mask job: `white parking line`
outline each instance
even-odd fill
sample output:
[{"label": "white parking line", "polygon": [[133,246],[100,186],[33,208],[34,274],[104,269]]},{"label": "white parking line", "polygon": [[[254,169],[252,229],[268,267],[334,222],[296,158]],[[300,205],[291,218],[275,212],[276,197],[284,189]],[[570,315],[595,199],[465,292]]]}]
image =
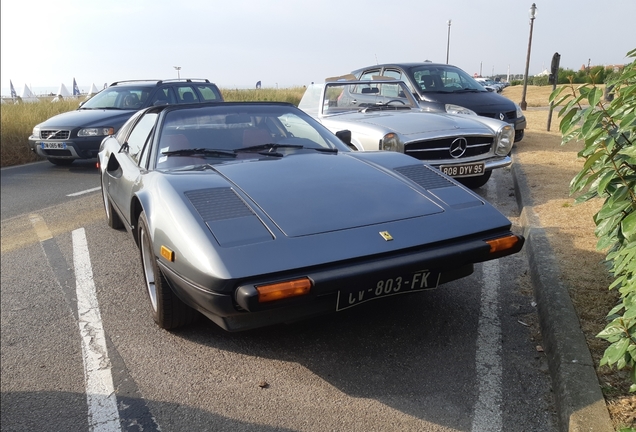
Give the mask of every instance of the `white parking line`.
[{"label": "white parking line", "polygon": [[68,197],[72,197],[81,195],[97,191],[101,189],[101,187],[97,187],[93,188],[78,192],[65,195]]},{"label": "white parking line", "polygon": [[111,363],[108,356],[104,332],[97,300],[88,248],[84,228],[72,231],[73,247],[73,259],[75,272],[77,301],[80,334],[82,339],[82,347],[89,419],[89,430],[97,432],[105,432],[120,431],[120,421],[116,398],[111,371]]},{"label": "white parking line", "polygon": [[478,381],[478,398],[475,408],[471,432],[498,432],[502,430],[502,361],[501,357],[502,353],[501,339],[502,335],[500,322],[498,314],[499,268],[499,262],[495,260],[483,263],[483,288],[481,298],[481,305],[478,329],[476,360],[476,374]]},{"label": "white parking line", "polygon": [[[476,375],[478,382],[478,398],[475,408],[471,432],[501,432],[503,427],[502,412],[502,332],[499,314],[500,265],[498,259],[482,263],[483,276],[480,313],[478,327],[476,358]],[[487,184],[489,197],[496,196],[496,185],[493,177]],[[494,197],[488,199],[494,202]]]}]

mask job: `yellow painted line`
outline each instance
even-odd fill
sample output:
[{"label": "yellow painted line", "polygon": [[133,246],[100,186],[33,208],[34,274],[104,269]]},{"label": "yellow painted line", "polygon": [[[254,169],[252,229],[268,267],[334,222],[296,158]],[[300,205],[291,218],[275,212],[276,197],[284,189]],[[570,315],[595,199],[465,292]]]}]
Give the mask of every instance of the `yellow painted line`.
[{"label": "yellow painted line", "polygon": [[37,235],[40,242],[53,238],[52,237],[51,233],[43,219],[39,214],[30,214],[28,217]]},{"label": "yellow painted line", "polygon": [[0,248],[2,254],[18,249],[30,246],[37,243],[72,231],[99,221],[105,222],[104,210],[100,195],[95,194],[90,196],[40,210],[37,214],[27,214],[2,221],[1,226]]}]

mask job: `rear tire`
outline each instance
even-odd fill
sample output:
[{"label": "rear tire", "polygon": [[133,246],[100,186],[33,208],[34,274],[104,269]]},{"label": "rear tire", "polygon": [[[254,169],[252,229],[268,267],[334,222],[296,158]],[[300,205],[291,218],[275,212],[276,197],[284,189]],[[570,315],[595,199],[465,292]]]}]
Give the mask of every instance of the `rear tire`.
[{"label": "rear tire", "polygon": [[162,328],[168,330],[177,328],[192,323],[198,318],[199,314],[180,300],[173,292],[164,276],[158,266],[156,257],[153,251],[153,247],[148,228],[148,224],[144,211],[139,215],[138,229],[139,243],[141,260],[146,286],[146,290],[149,297],[153,319]]},{"label": "rear tire", "polygon": [[467,187],[471,189],[476,189],[485,185],[491,176],[492,171],[486,171],[483,175],[474,177],[457,178],[455,179]]},{"label": "rear tire", "polygon": [[74,159],[69,159],[55,158],[49,157],[48,160],[51,163],[58,166],[69,166],[73,163]]}]

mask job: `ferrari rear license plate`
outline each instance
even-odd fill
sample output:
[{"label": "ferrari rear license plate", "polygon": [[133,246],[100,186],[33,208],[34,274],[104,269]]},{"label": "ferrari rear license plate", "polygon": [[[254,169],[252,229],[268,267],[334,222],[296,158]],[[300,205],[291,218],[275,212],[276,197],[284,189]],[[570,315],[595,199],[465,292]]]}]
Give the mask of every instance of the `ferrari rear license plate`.
[{"label": "ferrari rear license plate", "polygon": [[432,289],[436,288],[439,283],[441,272],[433,270],[422,270],[408,275],[382,279],[378,280],[374,286],[370,287],[353,287],[349,289],[339,291],[337,300],[336,311],[340,311],[363,303],[375,299],[401,294]]},{"label": "ferrari rear license plate", "polygon": [[438,168],[445,174],[452,177],[458,177],[475,176],[484,174],[485,170],[485,166],[483,162],[479,162],[481,163],[476,163],[456,165],[443,165]]},{"label": "ferrari rear license plate", "polygon": [[67,148],[67,144],[63,142],[40,142],[40,145],[42,149],[65,149]]}]

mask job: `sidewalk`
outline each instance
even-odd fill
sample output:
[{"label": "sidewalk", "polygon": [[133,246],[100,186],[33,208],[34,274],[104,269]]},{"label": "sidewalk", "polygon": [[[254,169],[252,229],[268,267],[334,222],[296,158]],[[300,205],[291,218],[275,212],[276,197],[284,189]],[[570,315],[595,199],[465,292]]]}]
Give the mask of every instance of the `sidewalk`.
[{"label": "sidewalk", "polygon": [[567,289],[561,282],[558,265],[543,227],[534,211],[531,191],[525,174],[513,150],[513,159],[512,172],[517,202],[521,213],[520,221],[526,239],[525,250],[529,260],[529,266],[537,307],[544,348],[548,361],[557,413],[559,430],[563,432],[610,432],[614,430],[599,383],[593,361]]}]

